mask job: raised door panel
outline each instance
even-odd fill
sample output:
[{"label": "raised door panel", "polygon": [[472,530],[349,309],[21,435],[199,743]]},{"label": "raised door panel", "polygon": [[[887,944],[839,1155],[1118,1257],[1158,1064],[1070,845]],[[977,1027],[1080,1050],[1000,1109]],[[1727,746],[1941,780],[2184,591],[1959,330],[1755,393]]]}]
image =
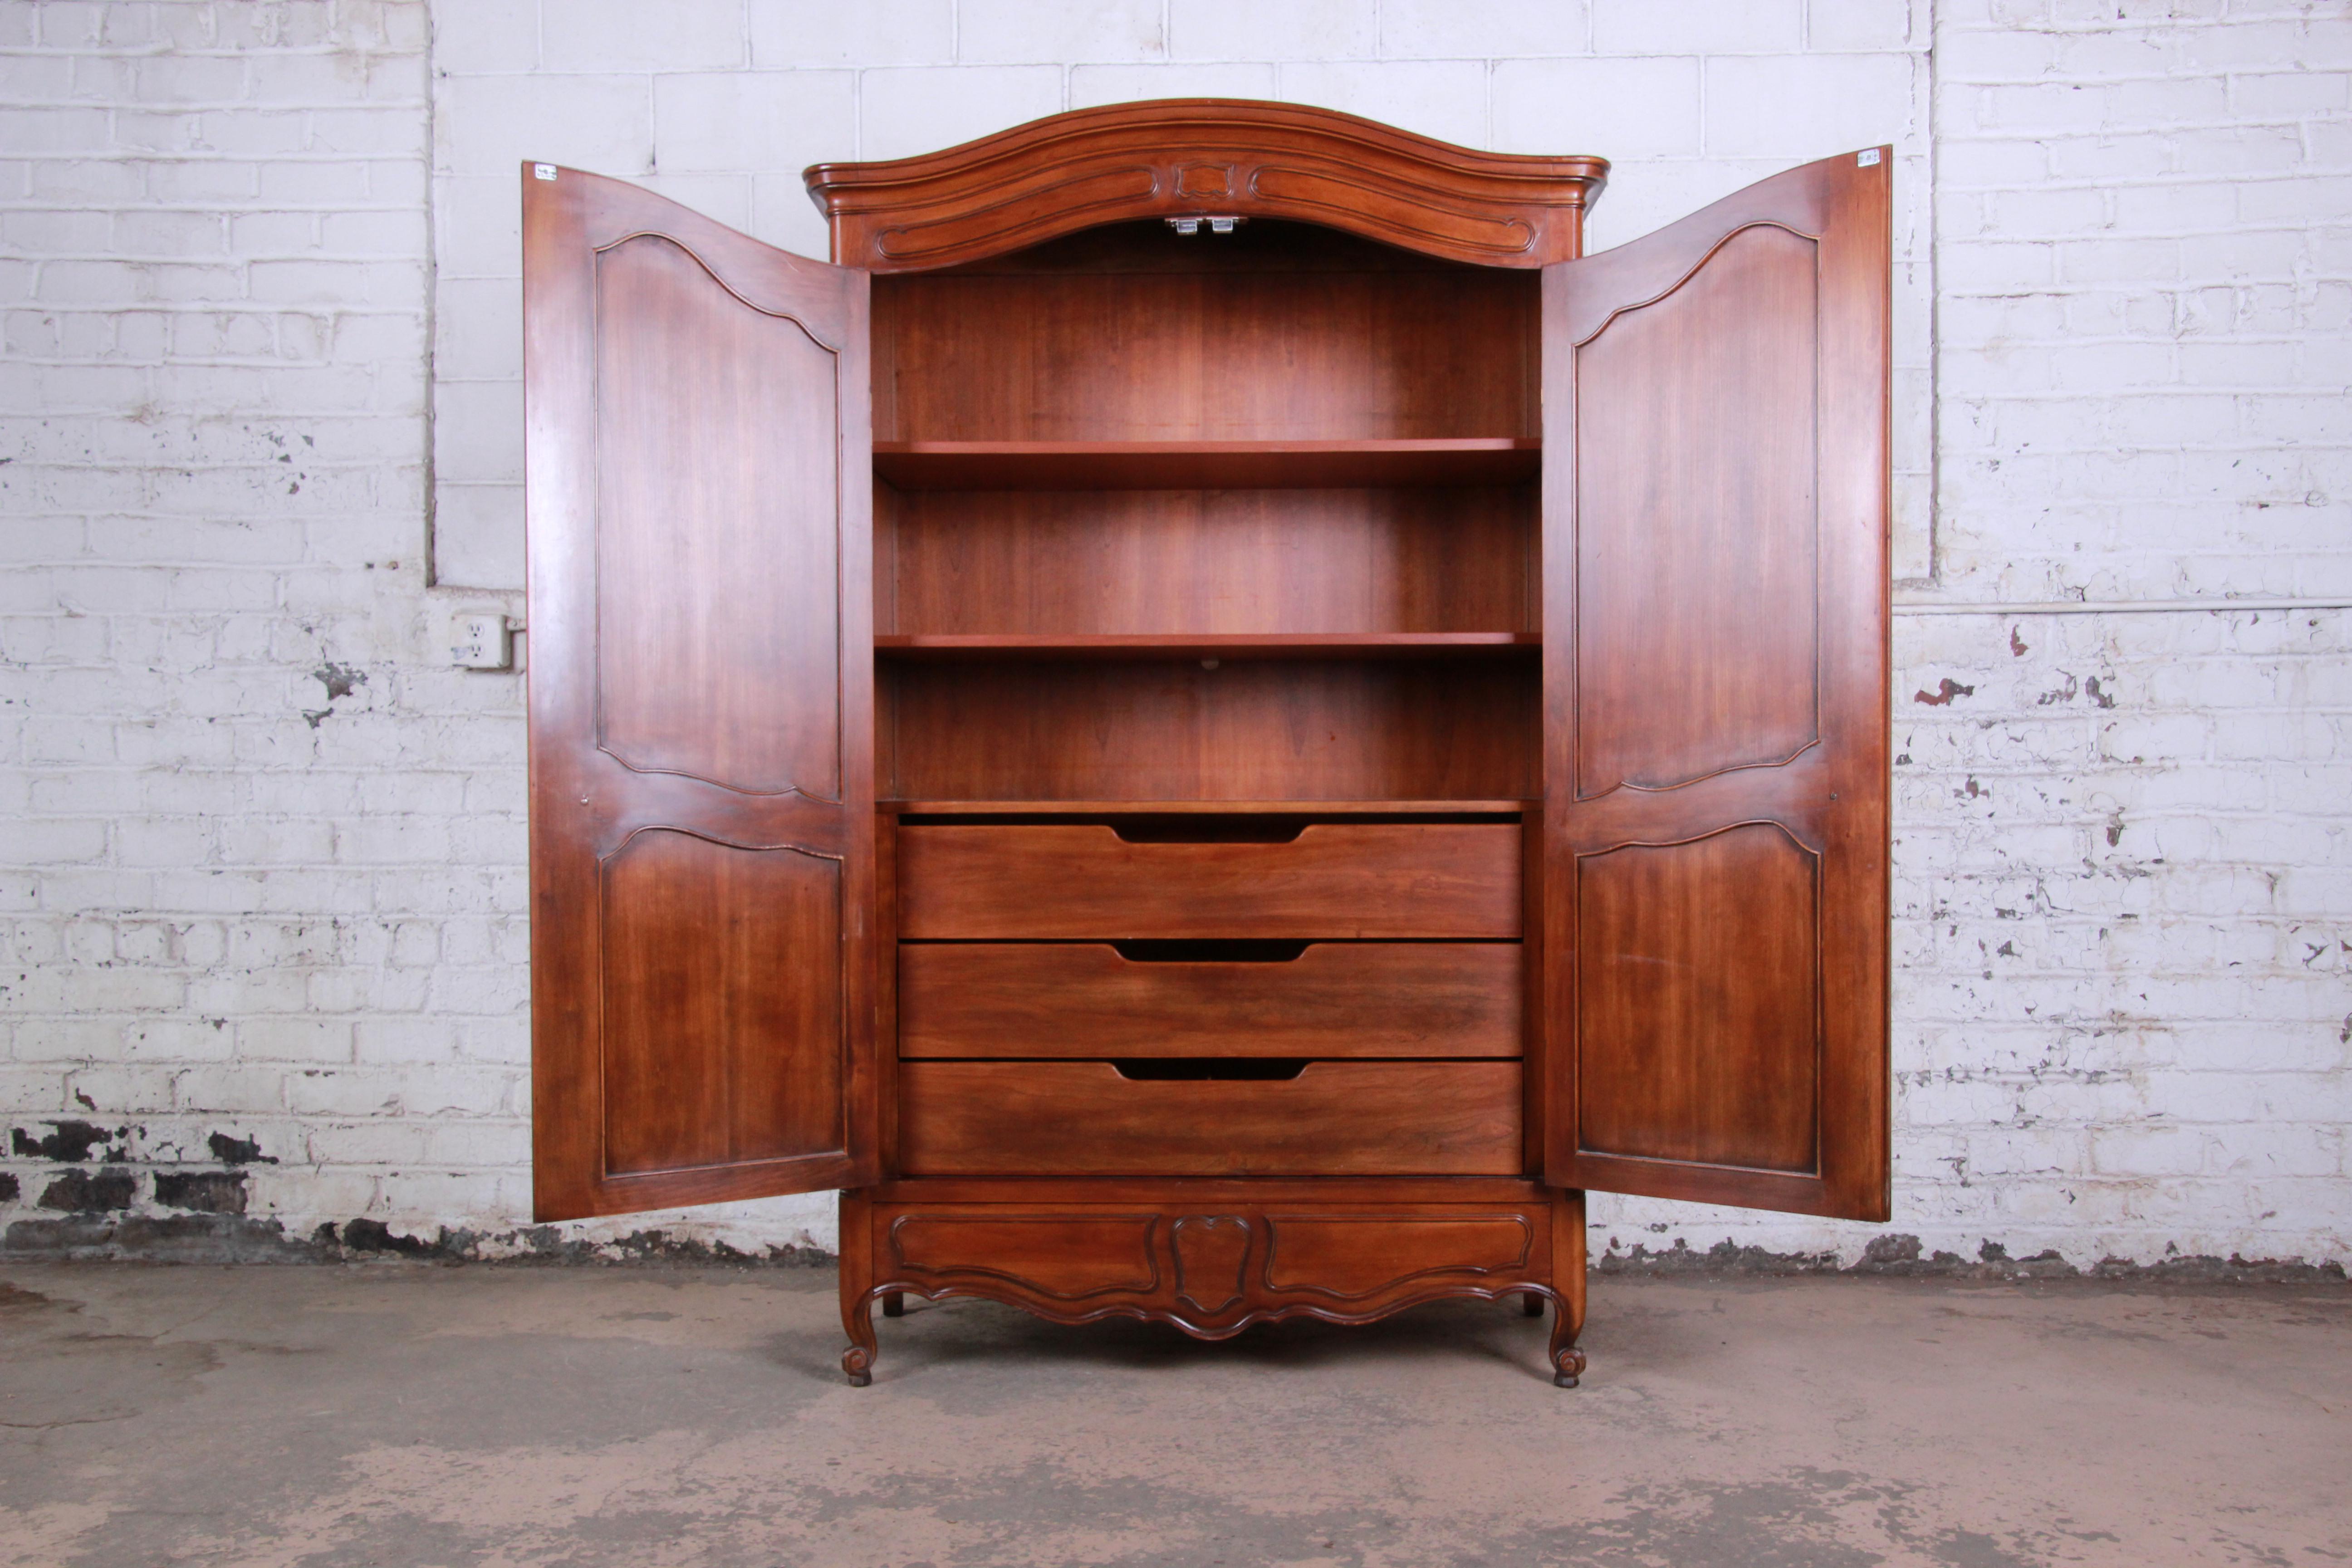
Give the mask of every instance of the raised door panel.
[{"label": "raised door panel", "polygon": [[[1680,845],[1624,845],[1576,860],[1578,1038],[1610,1047],[1587,1053],[1580,1103],[1583,1149],[1594,1153],[1804,1173],[1816,1170],[1819,1009],[1817,857],[1773,824],[1747,824]],[[1738,1042],[1737,1061],[1725,1060],[1730,1042]]]},{"label": "raised door panel", "polygon": [[558,1218],[838,1186],[876,1176],[871,710],[867,279],[753,243],[647,192],[571,170],[524,168],[527,479],[532,666],[530,686],[535,1208]]},{"label": "raised door panel", "polygon": [[1623,785],[1662,790],[1733,768],[1782,763],[1815,740],[1816,539],[1814,456],[1817,242],[1773,224],[1737,229],[1693,275],[1658,300],[1616,315],[1576,351],[1576,377],[1592,394],[1576,400],[1577,795],[1590,799]]},{"label": "raised door panel", "polygon": [[1883,148],[1812,164],[1768,180],[1648,237],[1545,272],[1545,828],[1542,856],[1540,1115],[1547,1179],[1571,1185],[1864,1218],[1887,1214],[1887,166]]},{"label": "raised door panel", "polygon": [[749,304],[671,237],[638,233],[596,254],[597,676],[601,744],[633,769],[685,773],[747,794],[792,793],[838,802],[841,789],[839,559],[841,345],[819,342],[798,318]]},{"label": "raised door panel", "polygon": [[817,1156],[844,1148],[841,977],[836,964],[806,961],[840,949],[842,868],[838,860],[791,847],[748,850],[668,829],[646,829],[604,863],[603,888],[604,1131],[606,1171],[629,1174]]}]

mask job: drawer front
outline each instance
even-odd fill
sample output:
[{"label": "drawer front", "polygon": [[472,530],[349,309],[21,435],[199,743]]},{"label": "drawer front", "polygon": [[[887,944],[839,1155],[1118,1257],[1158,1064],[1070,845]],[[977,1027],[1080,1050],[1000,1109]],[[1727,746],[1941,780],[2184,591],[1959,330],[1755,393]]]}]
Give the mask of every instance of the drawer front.
[{"label": "drawer front", "polygon": [[899,871],[899,933],[906,938],[961,940],[1285,938],[1327,939],[1444,938],[1514,939],[1521,932],[1520,827],[1516,824],[1311,824],[1287,843],[1132,843],[1106,825],[925,825],[901,828],[897,837]]},{"label": "drawer front", "polygon": [[1109,944],[914,943],[899,949],[898,1050],[904,1058],[1135,1058],[1163,1057],[1517,1058],[1522,1054],[1523,950],[1517,942],[1315,943],[1286,963],[1131,961]]},{"label": "drawer front", "polygon": [[908,1175],[1516,1175],[1522,1171],[1520,1064],[1515,1061],[1310,1061],[1295,1079],[1276,1080],[1129,1080],[1108,1061],[909,1061],[900,1068],[900,1163]]}]

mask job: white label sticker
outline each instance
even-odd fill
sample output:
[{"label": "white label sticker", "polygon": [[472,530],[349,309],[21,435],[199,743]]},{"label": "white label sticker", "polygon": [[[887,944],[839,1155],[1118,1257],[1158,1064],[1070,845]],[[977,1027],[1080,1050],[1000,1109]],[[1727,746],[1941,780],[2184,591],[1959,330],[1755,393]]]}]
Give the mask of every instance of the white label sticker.
[{"label": "white label sticker", "polygon": [[[535,178],[543,181],[554,181],[557,177],[556,165],[541,163],[533,164],[532,172]],[[1876,162],[1875,153],[1867,155],[1871,162]]]},{"label": "white label sticker", "polygon": [[[1857,166],[1865,167],[1876,165],[1881,162],[1880,150],[1871,149],[1857,153]],[[551,174],[545,174],[541,177],[551,177]]]}]

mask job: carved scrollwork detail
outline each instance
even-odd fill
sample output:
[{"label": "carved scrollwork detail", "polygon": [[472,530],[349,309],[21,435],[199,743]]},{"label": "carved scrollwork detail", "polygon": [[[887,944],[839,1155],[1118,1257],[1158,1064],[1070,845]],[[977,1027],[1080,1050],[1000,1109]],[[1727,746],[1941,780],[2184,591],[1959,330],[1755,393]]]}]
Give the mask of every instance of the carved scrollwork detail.
[{"label": "carved scrollwork detail", "polygon": [[1185,1215],[1177,1219],[1172,1227],[1179,1300],[1210,1315],[1219,1314],[1244,1295],[1244,1276],[1254,1229],[1247,1219],[1234,1215]]},{"label": "carved scrollwork detail", "polygon": [[1318,223],[1431,256],[1475,264],[1532,268],[1580,253],[1582,215],[1606,181],[1607,161],[1586,156],[1540,157],[1466,149],[1337,111],[1303,105],[1217,100],[1174,100],[1107,106],[1055,115],[940,152],[885,162],[820,164],[804,172],[805,184],[833,225],[835,260],[884,272],[942,267],[984,259],[1099,224],[1201,214],[1206,203],[1236,216]]}]

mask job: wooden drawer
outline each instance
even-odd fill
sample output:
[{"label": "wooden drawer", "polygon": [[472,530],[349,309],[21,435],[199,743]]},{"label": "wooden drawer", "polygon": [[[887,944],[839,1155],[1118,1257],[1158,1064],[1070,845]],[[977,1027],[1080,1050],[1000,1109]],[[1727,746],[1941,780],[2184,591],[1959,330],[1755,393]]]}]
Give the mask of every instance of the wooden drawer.
[{"label": "wooden drawer", "polygon": [[1521,930],[1520,827],[1516,824],[1323,824],[1311,825],[1285,843],[1129,842],[1108,825],[928,825],[902,827],[898,836],[900,935],[907,938],[983,940],[1208,938],[1517,938]]},{"label": "wooden drawer", "polygon": [[899,1069],[901,1164],[908,1175],[1193,1175],[1516,1174],[1522,1171],[1520,1064],[1515,1061],[1310,1061],[1296,1078],[1285,1080],[1134,1080],[1106,1061],[910,1061]]},{"label": "wooden drawer", "polygon": [[1318,1058],[1515,1058],[1522,1055],[1522,948],[1512,942],[1313,943],[1288,962],[1137,961],[1108,944],[914,943],[900,947],[898,962],[898,1051],[905,1058],[1128,1058],[1208,1056]]}]

